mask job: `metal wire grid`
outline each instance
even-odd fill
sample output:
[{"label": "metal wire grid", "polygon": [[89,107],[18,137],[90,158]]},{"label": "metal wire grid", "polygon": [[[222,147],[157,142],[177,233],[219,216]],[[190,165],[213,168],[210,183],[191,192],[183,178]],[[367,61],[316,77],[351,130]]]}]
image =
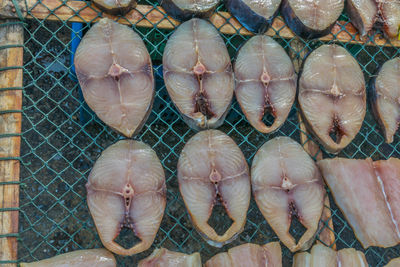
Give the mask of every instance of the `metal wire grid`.
[{"label": "metal wire grid", "polygon": [[[34,18],[25,24],[23,123],[22,128],[21,162],[20,225],[18,251],[19,261],[31,261],[78,249],[98,247],[102,246],[87,208],[85,184],[92,165],[103,150],[121,137],[106,126],[87,108],[79,92],[79,86],[72,70],[70,58],[73,39],[71,32],[77,37],[91,26],[89,22],[84,24],[82,29],[75,33],[72,23],[68,21],[47,22]],[[199,251],[204,261],[216,253],[245,242],[263,243],[278,240],[252,200],[245,229],[238,239],[220,250],[207,245],[192,227],[179,192],[176,176],[176,167],[180,152],[188,139],[195,134],[182,120],[167,95],[162,78],[161,58],[165,44],[172,31],[150,28],[138,28],[132,26],[144,40],[152,57],[156,79],[156,93],[155,104],[149,119],[137,138],[152,146],[161,160],[166,173],[167,183],[167,206],[161,226],[152,248],[145,252],[131,257],[117,257],[120,266],[135,266],[138,260],[150,254],[153,249],[160,246],[188,253]],[[224,124],[220,129],[232,137],[242,150],[250,164],[257,149],[266,141],[276,136],[287,135],[300,142],[300,131],[297,116],[297,109],[294,105],[287,121],[278,132],[268,135],[260,134],[249,125],[235,100]],[[369,110],[362,128],[354,140],[339,156],[351,158],[362,158],[385,159],[391,156],[400,157],[400,137],[396,135],[393,144],[386,144]],[[370,266],[381,266],[393,258],[400,256],[400,246],[386,249],[374,248],[363,250],[349,226],[331,198],[332,217],[337,248],[352,247],[364,251]],[[361,65],[367,81],[374,75],[380,65],[387,60],[400,55],[400,49],[393,47],[377,47],[338,42],[350,51]],[[237,34],[223,36],[233,60],[240,45],[250,37]],[[287,51],[295,54],[295,60],[303,56],[290,45],[298,38],[282,39],[277,30],[275,38]],[[283,246],[283,266],[290,266],[293,254]],[[323,43],[320,41],[309,41],[298,39],[305,44],[305,49],[311,51]],[[138,3],[152,5],[154,9],[160,9],[154,1],[146,0]],[[226,216],[216,220],[218,225],[224,224]],[[344,13],[340,18],[348,23],[348,17]],[[130,242],[127,236],[120,241],[126,244]],[[302,229],[294,227],[295,236]],[[222,3],[217,10],[225,10]],[[37,5],[45,5],[40,0]]]}]

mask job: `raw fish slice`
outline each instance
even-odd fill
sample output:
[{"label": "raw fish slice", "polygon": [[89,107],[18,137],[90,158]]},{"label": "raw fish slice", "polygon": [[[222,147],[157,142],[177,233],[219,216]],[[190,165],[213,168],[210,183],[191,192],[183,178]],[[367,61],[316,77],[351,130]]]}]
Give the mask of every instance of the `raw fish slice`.
[{"label": "raw fish slice", "polygon": [[282,13],[285,20],[288,25],[292,30],[294,32],[301,37],[309,39],[318,38],[329,34],[343,10],[344,6],[344,0],[308,0],[306,1],[302,0],[283,0],[282,5]]},{"label": "raw fish slice", "polygon": [[170,37],[166,45],[163,57],[163,67],[164,79],[169,95],[185,121],[192,128],[198,130],[219,127],[223,122],[229,110],[234,88],[234,79],[229,55],[226,46],[216,29],[211,24],[204,20],[198,19],[193,19],[180,25],[176,31]]},{"label": "raw fish slice", "polygon": [[116,267],[116,261],[112,253],[105,249],[90,249],[86,250],[80,250],[58,255],[54,257],[42,260],[36,262],[26,263],[21,263],[20,266],[23,267],[86,267],[94,267],[92,266],[101,267]]},{"label": "raw fish slice", "polygon": [[386,265],[383,267],[399,267],[400,265],[400,258],[396,258],[394,259],[393,259]]},{"label": "raw fish slice", "polygon": [[249,0],[226,0],[225,4],[230,13],[247,29],[255,33],[264,33],[268,29],[277,13],[279,7],[281,3],[281,0],[255,0],[257,1]]},{"label": "raw fish slice", "polygon": [[400,120],[400,57],[398,57],[388,61],[383,65],[376,78],[372,81],[371,92],[372,94],[370,98],[374,114],[376,119],[379,123],[383,132],[386,143],[393,143],[393,138],[398,128]]},{"label": "raw fish slice", "polygon": [[398,0],[376,0],[378,3],[378,7],[382,22],[383,22],[384,30],[387,37],[392,38],[397,38],[398,34],[399,34],[400,24],[400,1]]},{"label": "raw fish slice", "polygon": [[316,244],[311,248],[311,253],[305,252],[295,254],[292,267],[335,267],[339,266],[348,267],[367,267],[368,264],[363,253],[352,248],[344,249],[337,251],[334,250],[321,244]]},{"label": "raw fish slice", "polygon": [[[251,38],[239,51],[234,68],[235,73],[236,87],[235,91],[236,97],[244,113],[252,126],[262,133],[269,133],[278,129],[285,121],[291,109],[296,95],[297,77],[292,62],[282,47],[270,37],[259,35]],[[274,123],[270,126],[266,126],[263,120],[265,113],[271,113],[274,117]]]},{"label": "raw fish slice", "polygon": [[187,254],[171,251],[164,248],[155,249],[151,255],[144,259],[139,262],[138,267],[202,267],[200,254],[198,252],[191,254]]},{"label": "raw fish slice", "polygon": [[[377,162],[373,163],[371,159],[363,160],[337,158],[321,160],[317,163],[327,184],[331,190],[337,204],[342,211],[358,239],[364,248],[371,246],[390,247],[400,243],[400,234],[398,230],[398,215],[399,209],[398,196],[394,194],[392,190],[400,190],[400,182],[394,176],[400,174],[400,165],[398,159],[392,159],[386,162]],[[381,166],[385,166],[390,175],[384,172]],[[395,175],[392,168],[396,168]]]},{"label": "raw fish slice", "polygon": [[227,252],[220,253],[216,255],[210,259],[205,263],[205,267],[246,267],[250,266],[255,267],[282,267],[282,259],[281,248],[279,242],[272,242],[266,244],[262,246],[254,244],[248,243],[229,249]]},{"label": "raw fish slice", "polygon": [[[362,125],[366,111],[366,93],[364,77],[360,68],[356,60],[342,47],[335,45],[323,45],[311,53],[306,60],[303,69],[299,82],[299,94],[298,99],[302,115],[309,129],[329,153],[337,153],[348,145],[356,136]],[[331,137],[335,134],[336,138]]]},{"label": "raw fish slice", "polygon": [[[150,247],[154,240],[162,219],[166,203],[166,191],[164,171],[156,154],[147,144],[132,140],[122,140],[107,148],[96,162],[89,176],[87,186],[87,200],[90,211],[103,244],[108,250],[121,255],[131,255],[142,252]],[[114,241],[123,227],[130,228],[141,241],[127,250]]]},{"label": "raw fish slice", "polygon": [[116,15],[120,14],[121,15],[128,13],[131,9],[135,8],[137,4],[136,0],[92,0],[93,3],[100,9],[109,14]]},{"label": "raw fish slice", "polygon": [[376,20],[378,16],[378,9],[375,0],[347,0],[346,9],[349,14],[351,22],[357,29],[361,36],[365,36],[371,31]]},{"label": "raw fish slice", "polygon": [[[246,215],[250,200],[250,182],[248,166],[244,157],[239,148],[231,138],[225,134],[217,130],[206,130],[198,133],[189,140],[182,151],[178,163],[178,176],[180,191],[193,224],[197,230],[208,243],[214,246],[220,247],[236,238],[243,230],[246,220]],[[229,229],[222,235],[218,235],[212,227],[208,224],[213,208],[217,204],[222,204],[228,215],[233,221]]]},{"label": "raw fish slice", "polygon": [[[259,149],[254,158],[251,173],[251,177],[253,192],[257,204],[266,220],[273,229],[281,241],[285,245],[293,252],[299,250],[305,250],[309,248],[314,240],[322,212],[325,192],[320,173],[314,162],[298,143],[287,137],[277,137],[267,142]],[[294,215],[307,230],[300,239],[298,244],[289,232],[291,221]]]},{"label": "raw fish slice", "polygon": [[75,63],[76,73],[86,102],[96,115],[108,125],[129,138],[139,132],[151,111],[154,94],[154,80],[150,56],[141,38],[131,29],[104,17],[86,33],[75,54]]},{"label": "raw fish slice", "polygon": [[218,0],[158,0],[159,4],[163,7],[168,15],[176,19],[181,21],[185,21],[195,17],[203,18],[207,18],[211,16],[214,12],[216,8],[220,1]]}]

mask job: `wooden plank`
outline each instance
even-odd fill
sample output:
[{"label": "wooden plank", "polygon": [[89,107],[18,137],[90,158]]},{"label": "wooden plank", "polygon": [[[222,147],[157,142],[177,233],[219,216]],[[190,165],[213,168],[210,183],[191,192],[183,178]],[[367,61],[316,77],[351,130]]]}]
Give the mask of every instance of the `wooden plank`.
[{"label": "wooden plank", "polygon": [[[72,0],[65,2],[58,0],[43,0],[39,2],[36,0],[27,0],[28,9],[32,10],[28,18],[34,18],[46,20],[60,20],[74,22],[93,22],[99,20],[99,16],[111,18],[125,24],[134,24],[139,27],[156,27],[162,29],[173,29],[180,24],[179,22],[166,15],[165,11],[159,6],[155,7],[148,5],[138,5],[137,8],[125,15],[125,18],[120,18],[102,13],[95,6],[90,6],[89,2]],[[374,43],[361,40],[352,24],[342,21],[338,21],[332,31],[332,33],[319,39],[323,41],[328,41],[358,44],[376,45],[383,46],[393,46],[400,47],[400,40],[393,40],[389,42],[379,35],[375,36]],[[209,20],[219,29],[221,33],[228,34],[252,35],[252,33],[243,28],[239,22],[227,12],[216,12]],[[295,35],[286,25],[281,17],[277,17],[273,22],[272,27],[265,33],[270,36],[276,36],[278,31],[281,37],[287,39],[292,39]],[[343,26],[345,30],[341,30]],[[54,12],[52,15],[51,10]]]},{"label": "wooden plank", "polygon": [[[22,87],[23,78],[22,80],[23,73],[22,69],[13,69],[3,70],[9,67],[17,67],[23,65],[23,28],[21,24],[11,24],[7,26],[0,26],[0,46],[17,45],[22,47],[14,47],[0,50],[0,83],[0,159],[20,157],[20,138],[18,135],[21,131],[21,113],[17,112],[9,113],[4,113],[4,111],[20,110],[22,106],[22,90],[1,90],[5,88],[15,88]],[[17,241],[14,235],[18,233],[18,220],[19,194],[19,187],[18,183],[19,179],[20,164],[18,160],[0,160],[0,257],[0,261],[17,261]],[[12,262],[7,264],[2,264],[2,266],[18,266]],[[10,20],[1,20],[0,24],[14,22]]]}]

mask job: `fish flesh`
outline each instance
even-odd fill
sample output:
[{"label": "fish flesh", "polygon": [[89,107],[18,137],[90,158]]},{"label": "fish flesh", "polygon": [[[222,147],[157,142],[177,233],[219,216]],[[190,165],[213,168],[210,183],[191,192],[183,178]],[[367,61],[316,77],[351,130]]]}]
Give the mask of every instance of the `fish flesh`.
[{"label": "fish flesh", "polygon": [[339,266],[348,267],[367,267],[369,266],[363,253],[352,248],[348,248],[337,251],[334,250],[321,244],[316,244],[311,248],[311,253],[303,252],[295,254],[293,261],[293,267],[335,267]]},{"label": "fish flesh", "polygon": [[357,134],[361,127],[366,113],[366,92],[364,76],[358,63],[343,47],[336,45],[322,45],[311,53],[307,58],[304,64],[303,70],[299,80],[299,89],[298,100],[302,116],[309,130],[324,147],[329,153],[337,153],[347,146],[354,138]]},{"label": "fish flesh", "polygon": [[230,13],[247,29],[255,33],[264,33],[268,29],[277,13],[281,3],[281,0],[226,0],[225,4]]},{"label": "fish flesh", "polygon": [[[206,130],[198,133],[191,138],[186,144],[181,153],[178,163],[177,171],[180,191],[192,222],[194,226],[200,234],[209,244],[217,247],[221,247],[235,239],[243,230],[246,220],[246,216],[250,201],[251,194],[249,169],[244,156],[240,149],[236,144],[229,136],[222,132],[217,130]],[[223,235],[218,235],[214,229],[208,224],[214,205],[222,204],[233,223]]]},{"label": "fish flesh", "polygon": [[195,18],[180,25],[177,30],[173,33],[167,42],[163,56],[163,72],[165,84],[170,97],[182,116],[185,122],[192,128],[198,130],[219,127],[223,122],[229,110],[234,90],[234,78],[230,58],[224,42],[215,27],[205,20]]},{"label": "fish flesh", "polygon": [[386,142],[391,143],[393,142],[393,138],[398,128],[400,120],[400,56],[384,63],[377,76],[372,81],[371,91],[368,91],[372,94],[369,98],[371,102],[372,109],[376,119],[380,125]]},{"label": "fish flesh", "polygon": [[54,257],[34,262],[28,263],[21,263],[20,266],[23,267],[79,267],[94,267],[92,266],[101,267],[116,267],[116,261],[114,255],[106,249],[89,249],[87,250],[80,250],[58,255]]},{"label": "fish flesh", "polygon": [[128,27],[115,22],[104,17],[85,34],[78,47],[74,58],[76,74],[80,84],[85,101],[101,120],[114,129],[127,137],[131,137],[139,132],[150,114],[154,96],[154,80],[151,59],[146,47],[138,34]]},{"label": "fish flesh", "polygon": [[318,164],[325,180],[331,191],[338,206],[342,211],[353,230],[356,236],[364,248],[372,246],[389,247],[396,245],[400,243],[400,233],[399,229],[400,217],[400,196],[398,193],[400,189],[400,159],[393,158],[373,162],[370,158],[363,160],[339,158],[333,159],[325,159],[318,162]]},{"label": "fish flesh", "polygon": [[124,15],[134,8],[135,8],[137,4],[137,0],[92,0],[93,4],[103,11],[109,14],[116,15]]},{"label": "fish flesh", "polygon": [[279,242],[271,242],[262,246],[255,244],[248,243],[237,246],[230,249],[226,252],[220,253],[214,256],[205,263],[205,267],[244,267],[248,266],[255,267],[282,267],[282,258],[281,247]]},{"label": "fish flesh", "polygon": [[[163,216],[166,203],[166,188],[164,170],[155,152],[147,145],[141,142],[132,140],[121,140],[104,150],[92,169],[86,185],[88,206],[103,245],[114,253],[122,255],[132,255],[148,249],[152,244],[160,225]],[[119,235],[121,228],[130,228],[141,241],[128,249],[124,248],[113,240]]]},{"label": "fish flesh", "polygon": [[[235,91],[236,97],[246,117],[252,126],[262,133],[269,133],[278,129],[285,121],[288,116],[296,96],[297,76],[295,72],[293,64],[283,48],[275,41],[270,37],[263,35],[257,35],[248,40],[241,48],[238,53],[234,68],[236,86]],[[272,125],[268,126],[263,122],[263,118],[266,113],[271,113],[274,117],[274,121]]]},{"label": "fish flesh", "polygon": [[281,12],[287,24],[293,32],[294,32],[299,36],[306,39],[318,38],[326,35],[330,33],[337,20],[341,14],[344,8],[344,0],[306,0],[308,1],[300,0],[283,0]]},{"label": "fish flesh", "polygon": [[216,8],[220,1],[221,0],[158,0],[159,3],[164,9],[168,15],[176,19],[181,21],[185,21],[191,19],[195,17],[202,18],[207,18],[211,16],[214,12]]},{"label": "fish flesh", "polygon": [[359,32],[362,37],[365,37],[373,28],[374,24],[378,17],[378,9],[377,5],[374,0],[347,0],[346,9],[350,17],[351,22]]},{"label": "fish flesh", "polygon": [[393,259],[386,265],[383,267],[399,267],[400,265],[400,258],[396,258],[394,259]]},{"label": "fish flesh", "polygon": [[164,248],[160,248],[153,251],[151,255],[144,259],[139,262],[138,267],[202,267],[200,253],[197,252],[189,255],[187,254],[171,251]]},{"label": "fish flesh", "polygon": [[[292,252],[308,249],[312,244],[315,238],[319,225],[319,221],[322,214],[325,192],[321,175],[315,163],[312,159],[297,142],[288,137],[277,137],[265,143],[257,152],[254,158],[251,170],[251,181],[253,193],[257,204],[264,217],[275,232],[283,244],[289,248]],[[307,229],[296,245],[294,238],[289,232],[293,217],[296,217],[301,224]]]},{"label": "fish flesh", "polygon": [[400,1],[398,0],[376,0],[378,4],[378,8],[381,21],[383,25],[384,32],[388,38],[392,39],[397,38],[400,28]]}]

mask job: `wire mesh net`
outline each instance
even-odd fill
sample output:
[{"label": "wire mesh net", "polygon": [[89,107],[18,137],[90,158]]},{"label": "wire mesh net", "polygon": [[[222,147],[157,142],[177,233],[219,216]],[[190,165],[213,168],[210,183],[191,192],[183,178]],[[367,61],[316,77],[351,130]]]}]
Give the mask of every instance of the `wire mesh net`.
[{"label": "wire mesh net", "polygon": [[[21,161],[20,225],[18,251],[19,261],[32,261],[83,248],[102,247],[87,207],[85,183],[92,166],[102,151],[121,137],[109,128],[91,112],[83,100],[71,61],[77,42],[90,27],[92,20],[79,24],[61,19],[54,21],[38,20],[29,9],[27,14],[33,17],[24,24],[25,33],[24,54],[24,86]],[[195,134],[181,119],[166,92],[162,77],[161,58],[166,42],[173,30],[158,29],[156,24],[151,28],[142,28],[131,25],[143,38],[153,61],[156,84],[156,94],[154,107],[144,128],[136,138],[152,146],[160,158],[166,173],[167,185],[167,206],[161,226],[152,248],[145,252],[131,257],[118,257],[119,266],[135,266],[140,259],[148,255],[156,246],[189,253],[199,251],[204,261],[217,253],[245,242],[264,243],[278,240],[252,199],[244,232],[232,243],[220,249],[209,246],[193,228],[180,195],[176,175],[176,167],[180,152],[188,139]],[[264,142],[276,136],[288,135],[300,143],[300,129],[295,105],[285,123],[275,134],[260,134],[248,123],[235,100],[226,120],[220,129],[234,139],[244,153],[249,164],[257,150]],[[400,157],[400,137],[396,135],[393,144],[386,144],[369,109],[363,125],[355,140],[338,155],[349,158],[360,158],[385,159],[391,156]],[[400,256],[400,247],[363,249],[331,197],[332,217],[337,248],[352,247],[364,251],[370,266],[381,266],[393,258]],[[400,49],[390,45],[389,41],[385,47],[339,42],[335,36],[330,42],[339,43],[350,51],[360,64],[368,82],[382,64],[389,59],[400,56]],[[307,41],[296,37],[283,39],[278,29],[274,37],[296,61],[305,57],[305,51],[311,51],[323,43],[319,40]],[[239,28],[235,34],[222,35],[233,60],[238,48],[250,37],[240,35]],[[283,246],[283,266],[290,266],[293,254]],[[153,0],[138,2],[159,10],[158,4]],[[218,227],[227,222],[227,216],[220,215],[216,219]],[[340,31],[346,31],[345,25],[350,22],[344,13],[339,20],[344,22]],[[128,236],[121,238],[120,243],[128,244],[133,239]],[[295,41],[305,45],[300,51],[294,48]],[[294,227],[293,234],[300,235],[303,229]],[[45,2],[38,1],[37,5],[47,6]],[[222,3],[217,10],[225,10]],[[49,10],[49,14],[54,15],[53,10]],[[103,14],[99,11],[97,19]],[[149,21],[144,13],[144,20]],[[325,158],[331,156],[324,153]]]}]

